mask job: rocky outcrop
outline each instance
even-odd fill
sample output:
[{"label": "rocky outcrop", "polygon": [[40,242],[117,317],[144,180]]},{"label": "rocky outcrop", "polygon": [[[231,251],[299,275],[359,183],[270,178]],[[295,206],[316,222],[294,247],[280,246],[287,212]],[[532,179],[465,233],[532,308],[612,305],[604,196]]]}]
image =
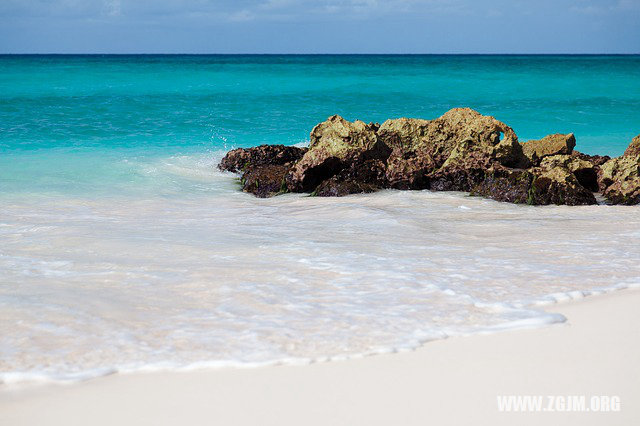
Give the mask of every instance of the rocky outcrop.
[{"label": "rocky outcrop", "polygon": [[388,120],[381,125],[378,134],[378,139],[392,150],[388,159],[386,176],[390,187],[402,189],[423,189],[468,191],[484,178],[484,171],[495,164],[513,167],[526,167],[528,163],[512,129],[505,124],[492,117],[482,115],[468,108],[456,108],[449,111],[441,117],[432,121],[411,119]]},{"label": "rocky outcrop", "polygon": [[598,167],[602,165],[611,159],[611,156],[592,155],[588,155],[575,150],[571,153],[571,157],[572,156],[591,163],[595,166]]},{"label": "rocky outcrop", "polygon": [[375,160],[386,161],[390,150],[383,144],[378,142],[377,134],[378,126],[374,124],[366,124],[361,121],[350,122],[335,114],[324,122],[317,125],[311,132],[309,149],[304,155],[292,168],[286,176],[287,188],[293,192],[311,192],[322,182],[332,178],[345,169],[349,168],[353,165],[365,164],[369,160]]},{"label": "rocky outcrop", "polygon": [[640,204],[640,135],[634,138],[624,154],[620,157],[612,159],[603,164],[600,169],[599,181],[603,194],[607,201],[613,204],[620,204],[631,205]]},{"label": "rocky outcrop", "polygon": [[640,156],[640,134],[632,139],[632,141],[624,153],[623,156],[628,157],[636,157]]},{"label": "rocky outcrop", "polygon": [[426,175],[444,163],[450,152],[439,152],[434,149],[428,134],[430,121],[417,119],[400,118],[395,120],[387,120],[382,124],[377,133],[379,138],[391,151],[386,163],[387,165],[385,176],[390,187],[401,189],[421,189],[429,187]]},{"label": "rocky outcrop", "polygon": [[242,175],[240,181],[242,185],[243,191],[251,193],[260,198],[266,198],[286,192],[286,185],[284,180],[286,173],[290,170],[290,165],[268,165],[253,167],[248,167]]},{"label": "rocky outcrop", "polygon": [[324,181],[316,188],[312,194],[313,196],[328,197],[338,197],[360,193],[369,193],[374,192],[381,188],[370,183],[354,180],[353,181],[344,179],[339,176],[335,176]]},{"label": "rocky outcrop", "polygon": [[537,168],[531,169],[534,176],[531,186],[531,188],[528,204],[535,205],[546,205],[550,204],[565,205],[586,205],[597,204],[596,198],[592,192],[581,184],[576,176],[567,165],[558,162],[556,163],[546,163]]},{"label": "rocky outcrop", "polygon": [[241,182],[244,190],[260,197],[267,197],[286,192],[307,192],[317,196],[343,196],[351,194],[373,192],[382,188],[411,189],[427,189],[439,191],[463,191],[500,201],[536,205],[554,204],[577,205],[597,204],[594,192],[601,191],[610,203],[633,204],[640,202],[640,136],[636,137],[623,156],[615,159],[604,156],[590,156],[573,150],[576,143],[574,134],[556,134],[520,144],[513,129],[492,117],[482,115],[468,108],[456,108],[433,120],[403,118],[385,121],[382,125],[358,121],[350,122],[336,115],[319,124],[311,131],[309,149],[281,146],[264,146],[230,151],[218,166],[224,170],[242,173]]},{"label": "rocky outcrop", "polygon": [[285,177],[292,165],[306,153],[307,148],[302,148],[280,145],[263,145],[253,148],[238,148],[227,153],[218,166],[222,170],[238,173],[242,173],[240,181],[244,191],[262,198],[273,196],[286,191]]},{"label": "rocky outcrop", "polygon": [[539,165],[541,161],[544,157],[558,155],[571,155],[576,143],[575,137],[573,133],[567,134],[555,134],[546,136],[539,140],[530,140],[522,144],[522,148],[524,153],[533,165]]},{"label": "rocky outcrop", "polygon": [[598,178],[599,166],[596,166],[597,162],[593,162],[573,155],[557,155],[546,157],[540,162],[540,167],[545,170],[551,170],[555,168],[562,168],[566,169],[574,175],[580,185],[592,192],[597,192],[599,189]]},{"label": "rocky outcrop", "polygon": [[569,156],[556,156],[547,158],[539,167],[527,169],[514,169],[499,167],[489,170],[485,179],[471,190],[471,195],[479,195],[496,200],[519,204],[540,205],[558,204],[567,205],[585,205],[598,204],[592,191],[582,184],[572,169],[581,166],[563,158]]},{"label": "rocky outcrop", "polygon": [[478,196],[482,196],[499,201],[521,204],[533,204],[534,200],[532,197],[532,183],[534,179],[534,174],[528,170],[522,169],[514,169],[503,167],[495,167],[487,171],[484,180],[477,185],[470,191],[471,195]]},{"label": "rocky outcrop", "polygon": [[252,148],[240,148],[229,151],[223,158],[217,167],[221,170],[238,173],[243,172],[246,168],[251,167],[270,165],[282,165],[298,161],[306,152],[308,148],[300,148],[292,146],[278,145],[262,145]]},{"label": "rocky outcrop", "polygon": [[343,169],[332,177],[321,182],[314,191],[312,195],[321,196],[342,196],[359,193],[368,193],[385,187],[385,164],[382,160],[376,159],[368,159],[361,161],[357,161],[353,163],[348,167]]}]

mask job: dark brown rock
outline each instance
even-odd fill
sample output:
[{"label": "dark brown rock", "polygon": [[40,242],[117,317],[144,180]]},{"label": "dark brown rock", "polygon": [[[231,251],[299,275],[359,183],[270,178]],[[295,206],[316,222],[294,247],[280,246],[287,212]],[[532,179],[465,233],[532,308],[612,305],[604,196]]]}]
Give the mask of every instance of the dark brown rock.
[{"label": "dark brown rock", "polygon": [[435,172],[428,177],[428,188],[434,191],[460,191],[469,192],[479,184],[483,182],[486,178],[486,169],[480,167],[468,168],[457,168],[447,169]]},{"label": "dark brown rock", "polygon": [[286,191],[286,186],[284,182],[284,177],[290,169],[292,164],[303,156],[307,149],[290,146],[278,145],[262,145],[254,148],[238,148],[227,153],[218,166],[222,170],[238,173],[242,173],[241,182],[244,191],[262,198],[273,196]]},{"label": "dark brown rock", "polygon": [[519,204],[542,205],[554,204],[565,205],[588,205],[597,203],[593,193],[582,185],[570,168],[571,161],[565,158],[570,156],[555,156],[560,158],[550,157],[544,160],[540,167],[525,170],[500,167],[495,167],[487,171],[485,180],[479,184],[471,191],[471,195],[479,195],[499,201],[505,201]]},{"label": "dark brown rock", "polygon": [[383,161],[374,159],[370,159],[353,163],[350,167],[343,169],[332,177],[320,183],[314,191],[314,195],[321,196],[344,196],[352,194],[373,192],[385,186],[385,165]]},{"label": "dark brown rock", "polygon": [[279,165],[274,163],[273,165],[249,166],[243,174],[240,180],[244,191],[251,193],[260,198],[266,198],[286,192],[285,176],[290,168],[290,164]]},{"label": "dark brown rock", "polygon": [[374,185],[358,181],[343,180],[339,176],[335,176],[322,182],[311,195],[325,197],[339,197],[353,194],[374,192],[381,188]]},{"label": "dark brown rock", "polygon": [[493,199],[497,201],[509,202],[519,204],[534,204],[534,199],[530,197],[532,193],[532,182],[534,178],[534,174],[527,170],[521,169],[513,169],[502,167],[495,167],[487,172],[484,180],[472,189],[471,195],[482,196]]},{"label": "dark brown rock", "polygon": [[299,160],[306,152],[308,148],[300,148],[292,146],[276,145],[260,145],[260,146],[249,148],[239,148],[228,152],[218,165],[219,169],[236,173],[245,171],[249,167],[272,165],[282,165]]}]

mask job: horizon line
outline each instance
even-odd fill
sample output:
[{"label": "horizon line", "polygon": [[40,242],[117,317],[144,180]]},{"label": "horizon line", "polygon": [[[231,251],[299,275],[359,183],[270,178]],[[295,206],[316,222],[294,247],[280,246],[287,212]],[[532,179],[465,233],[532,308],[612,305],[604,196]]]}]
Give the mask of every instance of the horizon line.
[{"label": "horizon line", "polygon": [[241,52],[235,53],[207,52],[190,53],[162,52],[137,52],[121,53],[89,52],[10,52],[8,53],[0,52],[0,56],[56,55],[63,56],[81,55],[120,56],[132,55],[149,56],[155,55],[176,56],[182,55],[199,56],[215,55],[220,56],[239,56],[243,55],[260,56],[370,56],[379,56],[383,55],[388,56],[635,56],[640,55],[640,52],[628,53],[597,52],[571,53],[566,52],[556,53],[525,53],[513,52],[491,53],[407,53],[391,52],[387,53],[383,52],[375,53],[298,53],[288,52],[280,53],[276,52],[262,53]]}]

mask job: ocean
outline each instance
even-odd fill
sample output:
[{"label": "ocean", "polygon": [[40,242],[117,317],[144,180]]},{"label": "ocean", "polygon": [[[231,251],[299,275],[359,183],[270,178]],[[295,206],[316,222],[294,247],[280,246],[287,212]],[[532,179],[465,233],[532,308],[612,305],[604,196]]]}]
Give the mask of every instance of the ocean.
[{"label": "ocean", "polygon": [[317,362],[413,349],[433,339],[561,322],[564,317],[542,311],[540,306],[640,284],[640,215],[636,206],[517,206],[455,193],[389,190],[331,200],[293,193],[265,200],[241,192],[236,176],[216,170],[216,165],[228,149],[266,144],[306,144],[312,127],[334,113],[368,122],[400,117],[435,118],[454,107],[468,106],[511,125],[522,141],[554,133],[575,133],[579,152],[619,156],[640,129],[640,56],[394,55],[140,55],[136,56],[60,55],[0,56],[0,387],[26,382],[73,381],[114,373]]}]

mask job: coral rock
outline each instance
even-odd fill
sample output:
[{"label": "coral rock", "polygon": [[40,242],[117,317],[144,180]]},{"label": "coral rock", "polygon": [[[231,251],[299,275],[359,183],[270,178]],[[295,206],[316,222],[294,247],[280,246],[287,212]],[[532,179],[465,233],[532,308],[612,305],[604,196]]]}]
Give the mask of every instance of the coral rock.
[{"label": "coral rock", "polygon": [[609,203],[616,204],[634,205],[640,203],[640,155],[636,156],[625,156],[612,159],[604,164],[601,168],[600,179],[600,185],[603,189],[603,194]]},{"label": "coral rock", "polygon": [[628,157],[636,157],[640,156],[640,134],[632,139],[632,141],[628,148],[624,152],[623,156]]},{"label": "coral rock", "polygon": [[484,116],[468,108],[456,108],[449,111],[439,118],[431,121],[405,118],[394,120],[388,120],[382,124],[378,132],[378,139],[392,150],[387,162],[387,179],[391,187],[403,189],[417,189],[430,188],[436,190],[455,190],[468,191],[478,179],[482,180],[482,171],[495,164],[513,167],[526,167],[529,163],[517,141],[517,137],[510,127],[490,116]]},{"label": "coral rock", "polygon": [[377,159],[385,161],[389,154],[388,148],[379,142],[376,133],[378,126],[374,124],[366,124],[361,121],[350,122],[335,114],[324,122],[317,125],[311,132],[309,149],[304,155],[292,168],[286,178],[287,188],[293,192],[309,192],[314,190],[321,182],[331,178],[352,164]]},{"label": "coral rock", "polygon": [[531,140],[523,143],[522,146],[523,151],[533,165],[539,165],[541,161],[544,157],[556,155],[571,155],[576,143],[575,137],[573,133],[567,134],[555,134],[546,136],[539,140]]}]

